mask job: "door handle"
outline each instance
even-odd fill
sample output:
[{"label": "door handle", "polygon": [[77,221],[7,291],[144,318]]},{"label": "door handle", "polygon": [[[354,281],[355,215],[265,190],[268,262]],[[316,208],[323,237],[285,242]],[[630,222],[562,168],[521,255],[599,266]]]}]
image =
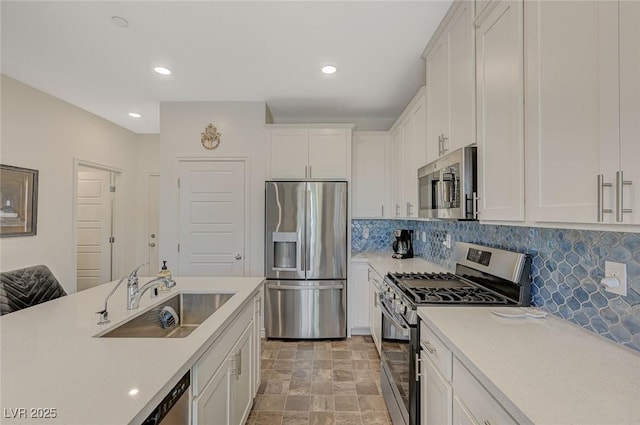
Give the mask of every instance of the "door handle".
[{"label": "door handle", "polygon": [[152,242],[147,245],[150,247],[155,247],[156,245],[156,243],[154,242]]},{"label": "door handle", "polygon": [[240,254],[236,254],[235,258],[236,260],[240,260],[242,259],[242,255]]}]

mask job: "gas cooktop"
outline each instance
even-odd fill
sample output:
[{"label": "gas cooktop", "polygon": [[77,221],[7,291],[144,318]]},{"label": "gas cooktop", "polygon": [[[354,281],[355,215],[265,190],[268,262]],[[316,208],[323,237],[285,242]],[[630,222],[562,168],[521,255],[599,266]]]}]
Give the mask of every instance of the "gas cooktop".
[{"label": "gas cooktop", "polygon": [[508,300],[488,290],[464,281],[461,277],[451,273],[390,273],[389,278],[414,304],[433,303],[468,304],[509,304]]}]

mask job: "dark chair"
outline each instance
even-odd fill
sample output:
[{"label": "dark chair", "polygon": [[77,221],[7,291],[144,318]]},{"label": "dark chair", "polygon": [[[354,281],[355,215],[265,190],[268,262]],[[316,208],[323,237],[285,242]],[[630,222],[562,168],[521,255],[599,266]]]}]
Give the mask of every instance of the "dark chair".
[{"label": "dark chair", "polygon": [[65,291],[47,266],[43,265],[38,265],[25,268],[0,273],[0,315],[2,315],[16,311],[67,295]]}]

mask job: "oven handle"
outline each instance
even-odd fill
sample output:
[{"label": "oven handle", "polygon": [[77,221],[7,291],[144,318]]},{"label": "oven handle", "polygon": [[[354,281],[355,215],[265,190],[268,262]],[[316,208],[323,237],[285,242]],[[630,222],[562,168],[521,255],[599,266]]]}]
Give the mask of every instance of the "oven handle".
[{"label": "oven handle", "polygon": [[400,330],[402,334],[402,336],[409,336],[410,329],[405,325],[404,325],[397,320],[388,309],[384,303],[380,303],[381,310],[384,316],[388,318],[394,326]]}]

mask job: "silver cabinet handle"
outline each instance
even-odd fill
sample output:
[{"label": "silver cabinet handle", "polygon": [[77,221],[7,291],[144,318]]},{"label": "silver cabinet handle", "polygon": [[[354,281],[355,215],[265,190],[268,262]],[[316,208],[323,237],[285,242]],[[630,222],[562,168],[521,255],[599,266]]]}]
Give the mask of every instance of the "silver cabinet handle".
[{"label": "silver cabinet handle", "polygon": [[633,183],[630,181],[624,181],[623,176],[623,171],[617,171],[616,174],[616,222],[623,223],[623,213],[630,213],[634,211],[631,209],[624,209],[623,194],[623,187],[626,185],[630,185]]},{"label": "silver cabinet handle", "polygon": [[309,165],[309,178],[312,178],[312,167],[313,166]]},{"label": "silver cabinet handle", "polygon": [[381,217],[384,217],[384,205],[382,205],[381,208]]},{"label": "silver cabinet handle", "polygon": [[236,254],[235,259],[238,260],[242,259],[242,255],[240,254]]},{"label": "silver cabinet handle", "polygon": [[436,351],[436,349],[432,347],[428,341],[425,341],[425,342],[421,344],[425,350],[429,352],[430,354],[434,354]]},{"label": "silver cabinet handle", "polygon": [[610,209],[605,209],[603,201],[603,192],[605,187],[612,187],[612,183],[604,183],[604,174],[598,174],[597,177],[597,222],[604,222],[604,214],[614,212]]},{"label": "silver cabinet handle", "polygon": [[412,216],[412,209],[413,205],[409,202],[406,203],[407,209],[407,216],[410,217]]},{"label": "silver cabinet handle", "polygon": [[238,376],[242,374],[242,353],[240,349],[238,352],[234,354],[232,358],[231,373],[232,376]]},{"label": "silver cabinet handle", "polygon": [[156,245],[156,243],[154,242],[152,242],[147,245],[150,247],[155,247]]},{"label": "silver cabinet handle", "polygon": [[477,192],[473,192],[472,198],[473,196],[472,205],[472,217],[475,219],[477,219],[479,214],[478,206],[479,198]]},{"label": "silver cabinet handle", "polygon": [[448,148],[446,147],[448,139],[443,133],[442,136],[442,152],[443,154],[447,152],[448,150]]},{"label": "silver cabinet handle", "polygon": [[415,381],[418,382],[419,382],[420,378],[422,375],[420,372],[420,363],[423,361],[420,358],[418,353],[415,353],[415,370],[416,372],[415,377]]},{"label": "silver cabinet handle", "polygon": [[305,165],[305,178],[308,178],[308,167],[309,166]]},{"label": "silver cabinet handle", "polygon": [[396,217],[400,216],[399,209],[400,211],[400,207],[399,204],[397,204],[395,205],[396,211]]}]

